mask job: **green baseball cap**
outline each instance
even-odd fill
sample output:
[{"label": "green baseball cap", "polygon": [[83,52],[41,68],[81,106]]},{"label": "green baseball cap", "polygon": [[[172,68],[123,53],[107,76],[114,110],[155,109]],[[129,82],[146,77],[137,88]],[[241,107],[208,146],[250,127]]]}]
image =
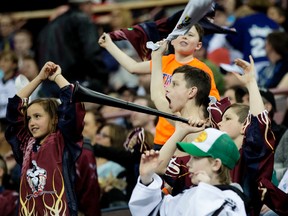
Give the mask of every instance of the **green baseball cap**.
[{"label": "green baseball cap", "polygon": [[177,142],[177,148],[182,151],[187,153],[193,156],[200,157],[211,157],[215,159],[219,158],[225,166],[229,168],[229,169],[233,169],[240,157],[239,151],[236,145],[232,139],[225,133],[213,128],[208,128],[201,132],[198,137],[190,143],[182,142]]}]

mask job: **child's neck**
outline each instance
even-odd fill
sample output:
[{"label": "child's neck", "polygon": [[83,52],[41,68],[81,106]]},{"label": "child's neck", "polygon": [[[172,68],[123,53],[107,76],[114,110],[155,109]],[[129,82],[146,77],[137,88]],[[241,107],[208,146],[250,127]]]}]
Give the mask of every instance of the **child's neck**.
[{"label": "child's neck", "polygon": [[196,105],[191,101],[192,102],[188,104],[180,111],[181,117],[185,118],[189,117],[194,116],[196,117],[197,115],[200,119],[201,116],[203,116],[203,108]]},{"label": "child's neck", "polygon": [[180,63],[182,64],[186,64],[190,62],[195,58],[194,55],[194,54],[187,55],[183,55],[178,53],[176,54],[175,55],[175,60]]},{"label": "child's neck", "polygon": [[244,137],[241,133],[240,135],[233,139],[233,140],[235,143],[238,149],[241,149],[242,148],[243,140]]}]

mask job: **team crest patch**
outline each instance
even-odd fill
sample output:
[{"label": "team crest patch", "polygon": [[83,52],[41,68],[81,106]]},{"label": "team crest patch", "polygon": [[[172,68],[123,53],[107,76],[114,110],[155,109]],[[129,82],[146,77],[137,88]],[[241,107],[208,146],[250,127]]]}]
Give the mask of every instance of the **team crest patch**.
[{"label": "team crest patch", "polygon": [[204,142],[207,138],[207,133],[208,132],[204,131],[203,132],[199,134],[199,135],[194,141],[194,142],[198,142],[199,143]]},{"label": "team crest patch", "polygon": [[45,192],[44,190],[45,184],[46,186],[47,173],[45,169],[39,167],[34,159],[33,161],[32,159],[32,163],[33,167],[32,168],[27,170],[26,175],[27,181],[32,191],[32,194],[28,195],[27,198],[29,199],[32,197],[37,197],[43,194],[44,193],[55,193],[53,192]]}]

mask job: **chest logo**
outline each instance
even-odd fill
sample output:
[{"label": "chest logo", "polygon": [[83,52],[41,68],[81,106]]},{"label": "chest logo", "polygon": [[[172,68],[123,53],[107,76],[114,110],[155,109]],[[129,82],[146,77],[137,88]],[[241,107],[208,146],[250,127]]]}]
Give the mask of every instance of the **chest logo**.
[{"label": "chest logo", "polygon": [[37,197],[43,194],[44,192],[44,188],[46,184],[47,174],[46,170],[38,166],[35,160],[32,160],[32,165],[34,166],[30,169],[28,169],[26,175],[27,181],[32,191],[32,194],[28,195],[27,199],[28,198],[29,199],[32,197]]}]

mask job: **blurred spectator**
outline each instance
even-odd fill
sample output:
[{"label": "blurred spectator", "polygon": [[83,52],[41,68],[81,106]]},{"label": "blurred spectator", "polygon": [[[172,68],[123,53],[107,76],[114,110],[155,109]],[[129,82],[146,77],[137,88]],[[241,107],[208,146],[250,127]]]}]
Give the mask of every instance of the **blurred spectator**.
[{"label": "blurred spectator", "polygon": [[[238,73],[242,74],[242,71],[237,65],[233,64],[220,64],[220,70],[224,76],[225,89],[227,89],[236,85],[239,85],[239,80],[238,82],[237,77],[232,73]],[[242,85],[241,83],[240,85]]]},{"label": "blurred spectator", "polygon": [[280,6],[276,5],[272,5],[268,8],[267,12],[267,16],[271,19],[275,21],[277,23],[287,32],[288,28],[287,16],[285,10],[285,9]]},{"label": "blurred spectator", "polygon": [[259,88],[260,93],[266,110],[268,111],[270,116],[271,116],[271,129],[273,132],[275,137],[275,141],[276,147],[277,147],[284,133],[286,132],[287,128],[287,127],[281,124],[277,124],[274,119],[274,115],[277,110],[276,103],[274,95],[269,89],[263,88]]},{"label": "blurred spectator", "polygon": [[275,31],[267,35],[265,48],[269,62],[269,65],[264,68],[264,69],[259,71],[259,75],[258,84],[260,87],[271,88],[276,88],[287,73],[288,69],[288,36],[287,32]]},{"label": "blurred spectator", "polygon": [[105,120],[100,112],[94,107],[89,108],[87,109],[85,105],[86,111],[86,115],[85,113],[84,121],[83,136],[88,139],[89,139],[92,144],[95,144],[96,142],[96,135],[99,128],[104,124]]},{"label": "blurred spectator", "polygon": [[13,51],[3,51],[0,55],[0,68],[2,71],[4,76],[3,77],[0,81],[0,118],[4,118],[6,115],[6,109],[8,101],[8,98],[11,97],[16,94],[15,81],[17,74],[18,59],[16,55]]},{"label": "blurred spectator", "polygon": [[75,190],[78,202],[79,209],[78,216],[80,212],[86,216],[90,216],[101,215],[100,200],[100,187],[99,185],[97,171],[95,159],[92,147],[90,140],[84,139],[83,148],[81,154],[76,162],[76,174],[77,176],[75,186]]},{"label": "blurred spectator", "polygon": [[146,95],[150,95],[150,88],[151,78],[151,74],[141,74],[138,76],[139,80],[139,85],[137,91],[137,95],[142,95],[142,96]]},{"label": "blurred spectator", "polygon": [[[228,43],[226,39],[226,34],[213,34],[211,37],[207,46],[207,58],[219,66],[222,63],[229,64],[231,63],[231,59],[235,59],[236,57],[240,57],[242,56],[240,52],[232,48]],[[244,15],[238,12],[243,6],[242,0],[228,0],[222,5],[216,5],[215,9],[215,13],[214,22],[217,25],[230,27],[234,24],[235,20]]]},{"label": "blurred spectator", "polygon": [[0,158],[0,211],[2,216],[13,216],[17,214],[18,198],[19,196],[17,192],[16,191],[8,190],[5,187],[5,183],[7,175],[7,168],[6,163],[3,157],[1,155]]},{"label": "blurred spectator", "polygon": [[10,146],[5,137],[4,134],[7,127],[7,123],[6,119],[0,119],[0,156],[4,158],[6,165],[6,172],[5,176],[6,176],[5,182],[4,184],[6,189],[9,189],[17,191],[19,190],[20,179],[21,171],[21,167],[17,164],[13,154],[11,146]]},{"label": "blurred spectator", "polygon": [[[69,10],[64,13],[53,20],[45,26],[39,34],[37,46],[37,53],[39,61],[37,65],[41,66],[49,60],[61,65],[63,74],[70,82],[77,80],[81,82],[85,81],[90,82],[94,82],[99,91],[103,91],[103,88],[107,86],[108,75],[101,57],[101,49],[98,43],[98,30],[96,25],[91,21],[92,7],[92,0],[69,0]],[[48,88],[50,92],[52,87],[57,91],[51,95],[56,97],[59,89],[50,82],[44,82],[42,87],[43,93],[47,96],[51,96],[46,90]]]},{"label": "blurred spectator", "polygon": [[244,86],[236,85],[234,86],[232,86],[226,89],[224,95],[222,96],[227,97],[228,97],[231,103],[231,104],[238,103],[242,103],[248,105],[249,105],[249,96],[248,91]]},{"label": "blurred spectator", "polygon": [[3,14],[1,15],[0,16],[0,51],[5,50],[5,51],[12,50],[14,49],[13,38],[13,34],[15,30],[14,21],[11,15],[9,14]]},{"label": "blurred spectator", "polygon": [[288,149],[288,130],[286,130],[286,131],[279,142],[279,144],[276,149],[275,153],[275,157],[274,168],[276,172],[277,176],[277,179],[280,180],[288,168],[288,153],[287,155]]},{"label": "blurred spectator", "polygon": [[196,53],[195,51],[195,57],[199,59],[199,60],[203,62],[212,70],[214,77],[216,86],[218,90],[220,95],[222,95],[224,92],[225,85],[224,81],[224,77],[220,70],[219,66],[210,60],[207,56],[207,49],[205,45],[203,45],[199,51],[198,49]]},{"label": "blurred spectator", "polygon": [[[32,81],[38,74],[39,73],[39,69],[36,60],[31,56],[27,55],[22,57],[22,62],[20,66],[19,67],[19,74],[24,76],[29,80],[27,81]],[[41,89],[42,84],[40,84],[33,92],[30,97],[31,100],[33,100],[40,97],[41,95],[40,89]]]},{"label": "blurred spectator", "polygon": [[[97,170],[101,191],[102,196],[101,197],[100,203],[101,208],[106,208],[116,206],[120,206],[127,205],[126,195],[125,197],[127,183],[126,180],[126,171],[124,167],[119,164],[105,158],[101,157],[96,157]],[[121,126],[111,123],[107,123],[98,129],[96,139],[96,144],[101,145],[107,147],[112,147],[116,149],[124,149],[123,144],[127,136],[127,132],[125,128]]]},{"label": "blurred spectator", "polygon": [[13,40],[14,42],[14,50],[17,56],[18,56],[19,62],[18,61],[19,66],[21,66],[23,58],[28,55],[32,57],[35,57],[35,54],[33,48],[33,40],[32,33],[29,31],[25,29],[19,29],[21,30],[17,30],[14,34]]},{"label": "blurred spectator", "polygon": [[127,182],[126,194],[125,196],[128,201],[135,185],[139,174],[139,166],[141,154],[147,150],[153,149],[153,138],[154,140],[153,134],[146,130],[142,127],[137,127],[132,129],[128,135],[123,145],[125,148],[108,147],[100,145],[94,145],[93,147],[94,153],[96,157],[102,157],[120,164],[121,166],[125,167],[127,176],[126,182]]},{"label": "blurred spectator", "polygon": [[[231,46],[235,49],[239,51],[243,54],[243,59],[249,62],[249,55],[252,55],[254,59],[257,74],[261,69],[269,64],[269,62],[266,56],[265,46],[265,42],[267,35],[271,32],[275,30],[279,30],[280,26],[274,21],[267,17],[266,12],[269,6],[269,2],[266,0],[248,0],[247,3],[248,7],[253,10],[253,13],[247,16],[240,18],[236,20],[232,27],[236,29],[237,34],[230,34],[226,36],[226,38]],[[235,59],[231,59],[232,62]],[[256,73],[257,80],[258,78]]]},{"label": "blurred spectator", "polygon": [[[137,112],[131,112],[130,119],[131,125],[132,123],[133,128],[141,127],[148,131],[153,135],[155,134],[157,119],[157,117],[143,113]],[[136,96],[136,97],[133,102],[133,103],[144,106],[145,106],[156,109],[155,108],[155,106],[149,96]]]},{"label": "blurred spectator", "polygon": [[[123,67],[105,50],[103,50],[105,56],[109,56],[109,61],[105,60],[106,64],[111,65],[111,57],[113,62],[117,63],[117,68],[111,68],[111,73],[109,73],[109,84],[112,89],[116,90],[124,85],[130,87],[136,87],[138,84],[138,76],[134,75],[130,73]],[[123,28],[125,29],[131,27],[133,24],[133,16],[132,12],[128,9],[121,8],[123,9],[117,9],[113,10],[110,14],[100,17],[96,21],[96,23],[108,26],[109,31],[113,31],[118,30]],[[138,59],[140,60],[137,53],[129,41],[130,40],[123,40],[119,41],[115,41],[116,45],[127,54],[134,59]]]}]

